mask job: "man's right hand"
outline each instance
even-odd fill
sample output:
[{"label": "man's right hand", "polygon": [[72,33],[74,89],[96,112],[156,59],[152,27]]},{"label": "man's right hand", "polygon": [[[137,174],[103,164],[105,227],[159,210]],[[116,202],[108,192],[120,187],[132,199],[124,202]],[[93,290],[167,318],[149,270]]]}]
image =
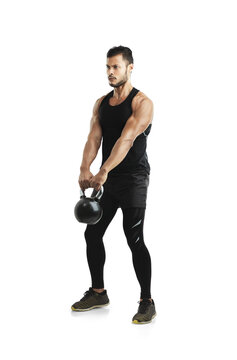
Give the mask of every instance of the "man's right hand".
[{"label": "man's right hand", "polygon": [[93,176],[94,176],[89,169],[84,169],[86,170],[81,170],[80,173],[78,181],[80,188],[84,191],[88,188],[92,187],[90,185],[90,181]]}]

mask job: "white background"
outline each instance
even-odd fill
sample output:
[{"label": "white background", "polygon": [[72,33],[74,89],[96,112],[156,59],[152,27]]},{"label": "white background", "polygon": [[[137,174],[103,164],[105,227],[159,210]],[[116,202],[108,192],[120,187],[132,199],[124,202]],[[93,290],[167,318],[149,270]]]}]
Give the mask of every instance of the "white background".
[{"label": "white background", "polygon": [[[237,312],[236,275],[237,271],[236,256],[237,175],[236,170],[236,105],[237,87],[236,18],[235,1],[104,1],[9,1],[1,1],[0,12],[0,73],[1,127],[0,131],[1,171],[1,238],[0,261],[1,281],[0,314],[2,359],[93,359],[152,358],[161,359],[236,359]],[[132,48],[134,60],[131,84],[146,94],[154,103],[153,127],[148,139],[147,151],[151,169],[144,233],[144,238],[152,259],[152,296],[156,304],[157,316],[150,325],[133,325],[130,320],[137,310],[140,290],[133,267],[131,253],[122,229],[122,213],[120,208],[105,234],[106,261],[104,271],[105,284],[110,300],[109,307],[84,313],[71,313],[71,304],[80,299],[91,284],[83,234],[85,227],[74,219],[73,208],[79,197],[78,177],[84,145],[86,141],[93,106],[97,98],[112,90],[106,76],[106,52],[118,44]],[[101,149],[91,168],[93,173],[98,172],[101,159]]]}]

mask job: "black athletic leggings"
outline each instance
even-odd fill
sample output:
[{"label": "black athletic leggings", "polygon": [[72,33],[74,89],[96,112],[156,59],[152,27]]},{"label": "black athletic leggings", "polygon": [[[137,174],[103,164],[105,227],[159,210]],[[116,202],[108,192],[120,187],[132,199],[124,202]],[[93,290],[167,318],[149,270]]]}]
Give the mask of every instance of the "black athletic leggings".
[{"label": "black athletic leggings", "polygon": [[[143,227],[146,207],[131,207],[129,208],[121,208],[123,213],[123,227],[127,242],[132,252],[132,257],[134,269],[141,288],[140,298],[151,298],[150,288],[151,282],[151,260],[149,252],[144,242],[143,235]],[[100,221],[94,225],[87,225],[86,229],[84,234],[87,246],[87,258],[92,280],[92,288],[104,288],[103,271],[105,260],[105,250],[103,240],[103,236],[107,228],[117,211],[118,205],[110,201],[111,202],[106,202],[106,206],[103,207],[103,215]]]}]

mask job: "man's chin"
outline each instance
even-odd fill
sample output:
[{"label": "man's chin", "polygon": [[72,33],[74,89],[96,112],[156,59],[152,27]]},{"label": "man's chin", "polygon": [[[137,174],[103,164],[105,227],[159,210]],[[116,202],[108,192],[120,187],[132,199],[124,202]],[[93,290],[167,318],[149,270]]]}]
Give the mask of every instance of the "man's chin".
[{"label": "man's chin", "polygon": [[120,87],[120,86],[125,84],[127,82],[125,81],[115,84],[111,83],[109,83],[110,86],[115,88]]},{"label": "man's chin", "polygon": [[117,83],[118,84],[110,82],[109,82],[109,85],[112,87],[117,87],[121,84]]}]

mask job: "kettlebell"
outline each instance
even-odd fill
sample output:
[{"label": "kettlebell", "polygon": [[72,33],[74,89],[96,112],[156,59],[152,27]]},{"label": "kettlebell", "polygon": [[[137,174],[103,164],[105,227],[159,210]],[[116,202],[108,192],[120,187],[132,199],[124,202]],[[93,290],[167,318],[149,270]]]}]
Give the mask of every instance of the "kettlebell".
[{"label": "kettlebell", "polygon": [[98,191],[94,189],[91,195],[91,197],[87,197],[86,198],[85,193],[81,188],[80,191],[80,199],[77,203],[74,208],[74,214],[76,218],[79,222],[84,223],[91,225],[93,225],[97,223],[101,218],[103,214],[103,210],[99,202],[103,194],[104,190],[103,186],[101,186],[101,187]]}]

